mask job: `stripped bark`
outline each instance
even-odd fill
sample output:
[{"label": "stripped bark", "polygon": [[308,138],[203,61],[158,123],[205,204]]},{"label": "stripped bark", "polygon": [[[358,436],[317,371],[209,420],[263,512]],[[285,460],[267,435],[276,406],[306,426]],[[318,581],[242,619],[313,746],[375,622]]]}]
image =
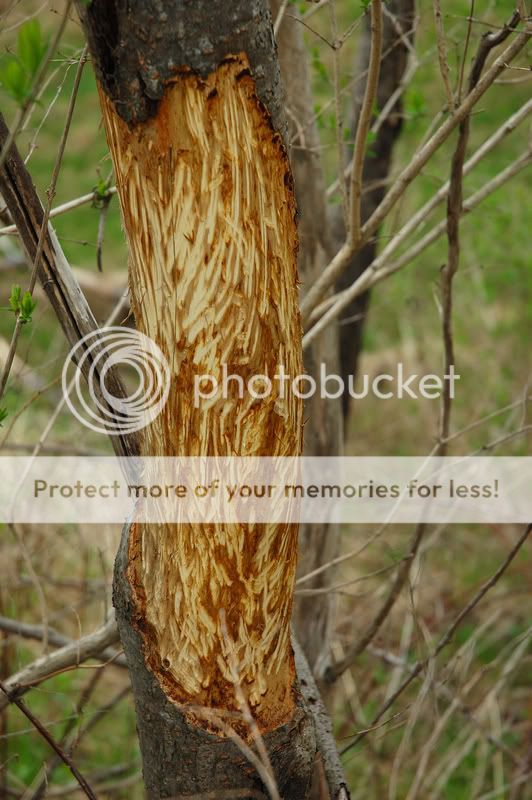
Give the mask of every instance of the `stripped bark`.
[{"label": "stripped bark", "polygon": [[[262,400],[238,396],[238,390],[197,409],[193,398],[194,377],[207,373],[221,379],[223,364],[246,380],[256,373],[274,376],[281,366],[292,376],[302,371],[297,289],[295,205],[289,161],[286,154],[278,67],[269,12],[260,0],[239,0],[231,4],[175,0],[166,3],[95,0],[79,11],[92,53],[130,252],[130,295],[137,328],[157,342],[171,364],[172,382],[167,406],[141,437],[142,455],[265,456],[299,455],[302,441],[302,404],[291,392],[275,392]],[[115,568],[114,600],[121,639],[130,666],[147,794],[154,798],[232,790],[260,791],[264,784],[245,750],[256,745],[236,693],[230,662],[238,663],[238,682],[267,749],[280,795],[287,800],[306,797],[315,755],[315,732],[298,686],[290,640],[290,627],[298,528],[284,524],[244,525],[147,525],[133,522],[124,532]],[[241,739],[226,735],[229,725]]]},{"label": "stripped bark", "polygon": [[[382,58],[376,104],[379,110],[383,108],[400,83],[406,68],[408,55],[407,41],[412,42],[415,6],[414,0],[391,0],[386,6],[383,24]],[[402,125],[402,101],[400,96],[387,115],[369,149],[364,161],[363,174],[363,190],[361,206],[361,224],[368,220],[384,197],[395,143]],[[341,374],[347,386],[347,375],[355,374],[362,343],[363,328],[369,302],[369,292],[359,297],[346,308],[340,320],[340,354]],[[336,290],[340,291],[351,285],[367,268],[375,258],[377,248],[376,241],[372,240],[356,253],[336,284]],[[371,32],[368,18],[360,44],[354,76],[365,75],[370,57]],[[343,216],[339,208],[335,208],[332,214],[332,230],[336,251],[342,246],[346,234]],[[353,137],[357,128],[358,118],[366,81],[358,79],[356,83],[353,101],[353,113],[350,128]],[[346,417],[349,410],[349,393],[343,393],[343,410]]]},{"label": "stripped bark", "polygon": [[[285,15],[277,37],[279,55],[288,111],[290,137],[292,144],[290,155],[294,177],[299,216],[299,271],[303,286],[311,285],[317,275],[329,261],[332,254],[327,219],[325,184],[319,152],[319,136],[315,123],[308,58],[303,39],[301,24],[295,19],[293,10],[289,16]],[[294,611],[294,623],[298,638],[307,659],[317,678],[322,674],[329,661],[329,642],[333,624],[335,597],[330,593],[317,596],[301,596],[297,598]],[[304,453],[308,456],[336,456],[341,454],[342,440],[341,401],[321,397],[318,392],[305,403]],[[336,556],[338,547],[338,526],[320,522],[300,525],[298,574],[305,575]],[[324,364],[328,374],[338,374],[338,336],[336,326],[330,326],[313,344],[305,356],[305,371],[319,381],[320,365]],[[307,585],[319,589],[329,577],[321,573]],[[282,5],[281,0],[274,0],[271,4],[274,18]]]}]

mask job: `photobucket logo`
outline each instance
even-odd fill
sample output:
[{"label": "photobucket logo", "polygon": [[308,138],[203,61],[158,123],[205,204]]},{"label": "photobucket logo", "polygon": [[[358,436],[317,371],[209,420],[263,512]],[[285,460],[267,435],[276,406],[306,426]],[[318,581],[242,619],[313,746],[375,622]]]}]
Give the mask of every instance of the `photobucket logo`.
[{"label": "photobucket logo", "polygon": [[[165,356],[153,340],[137,331],[121,327],[113,326],[94,331],[82,338],[68,354],[62,373],[62,387],[65,400],[70,410],[82,424],[94,431],[110,435],[118,435],[136,432],[150,424],[159,414],[167,401],[170,387],[170,370]],[[117,366],[128,368],[136,382],[136,389],[126,397],[115,396],[109,389],[109,370]],[[87,366],[88,370],[86,377],[83,373]]]},{"label": "photobucket logo", "polygon": [[197,375],[194,379],[194,405],[198,409],[203,401],[208,403],[221,398],[227,399],[236,395],[242,400],[246,391],[253,399],[260,400],[272,395],[284,399],[289,391],[299,399],[307,399],[317,394],[323,399],[337,399],[347,392],[352,399],[362,399],[371,394],[378,399],[386,400],[396,398],[435,399],[440,397],[446,381],[449,381],[449,394],[452,399],[455,395],[455,382],[460,379],[453,366],[442,376],[435,374],[426,374],[421,376],[415,373],[406,374],[403,364],[400,362],[396,365],[395,374],[382,373],[371,378],[366,374],[360,376],[356,383],[356,375],[347,375],[347,382],[342,376],[327,372],[326,364],[320,364],[319,376],[316,378],[308,374],[290,376],[281,364],[272,379],[266,374],[255,374],[245,379],[240,375],[229,372],[227,364],[223,364],[221,379],[209,374]]}]

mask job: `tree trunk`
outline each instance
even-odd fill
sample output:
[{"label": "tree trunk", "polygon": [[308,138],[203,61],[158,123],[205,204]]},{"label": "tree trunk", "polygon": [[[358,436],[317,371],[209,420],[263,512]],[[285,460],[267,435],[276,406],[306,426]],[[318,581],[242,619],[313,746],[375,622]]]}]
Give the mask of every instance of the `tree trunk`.
[{"label": "tree trunk", "polygon": [[[391,0],[387,5],[383,28],[382,59],[376,105],[380,113],[401,82],[407,65],[408,51],[407,42],[412,43],[415,8],[415,0]],[[392,160],[394,145],[400,132],[402,123],[402,100],[400,96],[390,109],[373,142],[365,159],[363,172],[362,223],[368,219],[384,197]],[[340,320],[340,351],[341,373],[347,386],[348,375],[355,375],[362,342],[363,328],[369,305],[369,291],[355,299],[344,311]],[[377,251],[377,243],[374,239],[356,254],[347,270],[343,273],[336,286],[337,292],[347,288],[365,271],[375,258]],[[368,18],[360,43],[354,73],[355,77],[365,75],[369,61],[371,35]],[[340,207],[336,207],[332,215],[333,238],[337,251],[345,240],[345,227]],[[358,79],[355,85],[351,131],[354,138],[365,85],[365,79]],[[349,393],[344,393],[343,398],[343,411],[346,418],[349,411]]]},{"label": "tree trunk", "polygon": [[[193,395],[194,377],[207,373],[221,380],[223,364],[246,380],[255,373],[274,376],[282,365],[290,376],[302,372],[297,288],[295,203],[285,142],[278,67],[269,12],[260,0],[236,0],[231,3],[178,0],[95,0],[79,7],[95,66],[104,120],[115,171],[130,254],[130,292],[137,328],[156,342],[171,364],[172,382],[167,406],[141,437],[141,455],[262,456],[300,455],[302,440],[302,404],[291,392],[274,392],[262,401],[235,393],[196,409]],[[314,728],[298,686],[290,640],[290,623],[297,548],[297,526],[284,524],[243,525],[133,524],[124,531],[115,571],[114,599],[121,637],[131,673],[147,794],[152,798],[198,795],[253,797],[264,790],[264,782],[246,753],[245,742],[257,753],[253,732],[244,718],[240,689],[265,743],[281,798],[302,800],[307,794],[316,751]],[[232,673],[232,658],[238,666],[237,688]],[[228,726],[242,739],[228,736]]]},{"label": "tree trunk", "polygon": [[[315,124],[308,57],[303,38],[303,26],[294,18],[297,12],[291,8],[290,15],[285,14],[277,37],[283,82],[286,89],[286,101],[289,112],[289,130],[293,146],[290,153],[298,205],[300,245],[299,256],[299,271],[303,287],[308,288],[333,255],[327,221],[325,185],[320,156],[319,135]],[[327,667],[330,654],[330,638],[334,621],[335,596],[332,592],[318,595],[303,595],[295,599],[294,622],[299,641],[318,680]],[[341,400],[324,398],[317,392],[305,404],[304,453],[308,456],[339,456],[342,449],[342,423]],[[302,524],[300,528],[298,574],[306,575],[337,556],[339,529],[338,525],[319,522]],[[319,382],[321,364],[325,366],[328,374],[338,374],[339,368],[337,325],[332,324],[312,344],[305,356],[305,371]],[[320,588],[333,582],[329,570],[304,583],[304,589]],[[274,16],[282,5],[281,0],[271,0]]]}]

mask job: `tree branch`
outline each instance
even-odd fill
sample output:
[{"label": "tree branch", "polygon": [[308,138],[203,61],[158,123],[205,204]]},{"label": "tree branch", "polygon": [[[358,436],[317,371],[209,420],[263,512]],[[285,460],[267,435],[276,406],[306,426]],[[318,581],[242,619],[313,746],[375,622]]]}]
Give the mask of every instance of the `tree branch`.
[{"label": "tree branch", "polygon": [[[454,114],[450,116],[412,158],[397,178],[377,208],[361,229],[358,247],[362,246],[370,239],[412,182],[432,156],[447,139],[460,122],[466,117],[498,76],[526,45],[532,33],[532,24],[528,23],[525,28],[493,63],[471,92],[466,96]],[[346,268],[353,254],[353,247],[347,240],[315,283],[310,287],[301,304],[302,323],[307,323],[312,311]]]},{"label": "tree branch", "polygon": [[6,688],[6,686],[0,679],[0,688],[9,702],[15,705],[26,717],[69,769],[77,781],[81,789],[90,800],[97,800],[96,796],[86,780],[74,764],[72,760],[59,745],[38,719],[27,707],[24,702]]},{"label": "tree branch", "polygon": [[105,656],[109,655],[113,662],[124,666],[123,662],[118,660],[117,655],[114,651],[106,653],[106,649],[119,641],[118,633],[114,615],[104,625],[93,632],[77,640],[70,641],[59,649],[50,654],[41,657],[21,669],[4,682],[3,686],[7,696],[0,696],[0,712],[4,710],[14,697],[19,697],[32,688],[57,673],[79,665],[92,658],[101,659]]},{"label": "tree branch", "polygon": [[532,531],[532,523],[526,528],[506,558],[492,576],[483,585],[466,606],[462,609],[446,632],[440,639],[433,651],[425,658],[415,663],[411,671],[398,688],[386,701],[373,718],[367,730],[358,733],[352,742],[343,749],[342,754],[352,749],[379,723],[383,716],[403,692],[427,666],[451,641],[456,631],[463,621],[480,602],[487,593],[500,579],[525,543]]},{"label": "tree branch", "polygon": [[362,177],[368,137],[379,81],[382,47],[382,5],[381,0],[371,0],[371,40],[368,72],[364,94],[357,125],[351,171],[350,194],[350,224],[348,230],[348,245],[352,252],[358,248],[361,243],[361,211]]}]

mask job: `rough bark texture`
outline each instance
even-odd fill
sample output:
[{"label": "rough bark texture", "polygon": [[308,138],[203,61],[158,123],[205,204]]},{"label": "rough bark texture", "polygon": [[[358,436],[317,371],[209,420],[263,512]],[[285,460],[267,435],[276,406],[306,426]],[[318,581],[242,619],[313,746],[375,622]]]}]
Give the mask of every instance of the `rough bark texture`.
[{"label": "rough bark texture", "polygon": [[[315,123],[308,58],[303,38],[303,26],[294,19],[292,9],[289,16],[285,15],[277,37],[281,67],[288,111],[290,136],[292,144],[290,155],[294,177],[299,216],[299,271],[304,288],[310,286],[317,275],[327,264],[333,252],[328,228],[324,179],[320,157],[319,136]],[[333,594],[299,596],[295,599],[294,626],[300,643],[311,667],[318,678],[327,665],[335,602]],[[342,424],[341,401],[323,398],[316,394],[305,403],[304,451],[307,456],[336,456],[341,454],[342,442]],[[333,558],[338,552],[338,526],[324,523],[300,525],[298,574],[305,575]],[[318,381],[322,363],[329,374],[339,374],[338,333],[336,325],[331,325],[311,346],[305,356],[305,371]],[[319,588],[331,582],[331,572],[326,572],[305,583],[305,588]],[[280,0],[272,0],[272,11],[275,16],[281,5]]]},{"label": "rough bark texture", "polygon": [[[209,792],[229,792],[233,790],[250,790],[250,797],[269,797],[258,774],[236,743],[216,733],[215,718],[234,728],[241,727],[240,721],[220,708],[206,708],[211,724],[211,731],[205,730],[199,723],[201,711],[194,713],[178,707],[168,697],[154,673],[147,665],[144,641],[138,630],[144,623],[132,594],[129,579],[129,528],[126,526],[116,561],[113,600],[115,606],[122,645],[126,654],[134,693],[138,732],[143,762],[143,776],[147,797],[151,799],[185,797],[189,795],[201,797]],[[314,726],[298,691],[295,695],[295,708],[288,722],[263,735],[281,797],[287,800],[302,800],[306,797],[314,762],[316,747]]]},{"label": "rough bark texture", "polygon": [[[414,0],[390,0],[384,20],[383,33],[383,54],[376,105],[380,112],[399,85],[406,67],[408,54],[405,38],[412,41],[415,6]],[[394,145],[402,126],[402,101],[400,97],[390,111],[370,147],[370,152],[364,162],[361,218],[362,224],[369,218],[383,198],[390,169]],[[355,373],[362,343],[363,328],[369,302],[369,291],[355,299],[344,311],[340,321],[340,351],[341,373],[347,386],[347,376]],[[366,270],[375,257],[377,250],[376,242],[371,242],[359,251],[337,283],[336,290],[340,291],[353,283],[359,275]],[[364,75],[368,65],[371,39],[368,19],[360,42],[354,76]],[[334,242],[337,250],[345,240],[345,228],[341,210],[338,206],[332,214],[332,224]],[[365,84],[364,79],[358,79],[355,88],[351,132],[354,137]],[[347,392],[343,397],[344,417],[349,413],[349,396]]]},{"label": "rough bark texture", "polygon": [[285,125],[281,99],[279,70],[267,4],[259,0],[233,0],[229,3],[218,0],[151,0],[128,2],[124,0],[93,0],[87,4],[78,4],[79,13],[88,39],[98,80],[123,120],[131,124],[143,122],[157,115],[158,102],[163,98],[169,81],[185,68],[205,78],[214,72],[227,56],[240,52],[244,43],[248,60],[252,66],[257,95],[268,110],[274,129],[284,133]]},{"label": "rough bark texture", "polygon": [[[195,407],[194,376],[208,374],[221,379],[223,364],[246,380],[256,373],[273,377],[282,367],[292,376],[301,373],[300,329],[297,285],[297,240],[292,179],[283,140],[279,76],[269,12],[261,2],[93,2],[81,14],[92,50],[129,247],[131,303],[138,329],[155,340],[170,362],[172,381],[168,405],[141,437],[141,453],[154,455],[251,456],[299,455],[302,442],[302,405],[288,390],[281,395],[277,383],[267,398],[238,397],[238,390]],[[125,529],[116,566],[114,596],[118,623],[133,682],[146,788],[150,798],[250,789],[250,797],[263,786],[257,771],[219,723],[220,718],[252,746],[252,732],[242,716],[232,671],[236,663],[239,684],[267,746],[282,798],[305,799],[315,756],[315,733],[298,686],[290,640],[290,622],[297,547],[296,525],[146,525],[133,523]]]}]

